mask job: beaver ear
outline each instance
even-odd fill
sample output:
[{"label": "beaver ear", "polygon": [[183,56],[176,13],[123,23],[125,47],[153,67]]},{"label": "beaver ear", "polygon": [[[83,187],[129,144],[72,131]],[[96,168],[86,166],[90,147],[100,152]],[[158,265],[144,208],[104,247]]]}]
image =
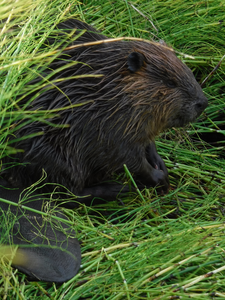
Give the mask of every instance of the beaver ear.
[{"label": "beaver ear", "polygon": [[128,70],[134,73],[135,72],[136,72],[143,66],[144,62],[144,55],[138,52],[133,52],[131,53],[130,53],[127,60]]}]

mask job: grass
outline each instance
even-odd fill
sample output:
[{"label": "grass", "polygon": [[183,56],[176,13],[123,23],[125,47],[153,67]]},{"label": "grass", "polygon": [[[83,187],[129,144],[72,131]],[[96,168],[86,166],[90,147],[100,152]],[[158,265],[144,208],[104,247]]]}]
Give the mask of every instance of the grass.
[{"label": "grass", "polygon": [[[225,299],[225,237],[224,212],[225,196],[225,153],[224,146],[225,124],[224,120],[225,84],[225,58],[218,69],[202,87],[209,100],[209,106],[204,114],[193,124],[183,129],[173,129],[160,135],[157,140],[157,147],[168,168],[171,185],[170,192],[164,196],[157,195],[153,189],[141,191],[141,195],[130,196],[121,203],[113,202],[91,207],[80,206],[77,210],[64,210],[76,227],[77,237],[82,243],[82,265],[80,271],[74,278],[60,286],[39,282],[28,282],[24,276],[4,262],[0,263],[0,294],[2,299],[152,299]],[[79,18],[94,26],[110,37],[132,36],[148,39],[163,39],[176,50],[178,55],[193,71],[198,81],[202,82],[223,57],[224,53],[225,19],[225,1],[207,0],[209,1],[159,0],[146,1],[134,0],[84,1],[80,3],[76,1],[35,1],[5,1],[0,4],[0,18],[5,21],[0,23],[0,87],[0,157],[15,151],[7,142],[7,136],[9,132],[13,133],[13,123],[24,118],[30,123],[36,120],[44,120],[57,112],[36,111],[32,114],[24,110],[11,111],[13,107],[18,107],[18,95],[22,92],[28,95],[36,88],[27,84],[32,79],[54,58],[53,51],[57,48],[50,49],[43,43],[52,32],[53,25],[70,16]],[[218,143],[207,143],[208,139],[215,136]]]}]

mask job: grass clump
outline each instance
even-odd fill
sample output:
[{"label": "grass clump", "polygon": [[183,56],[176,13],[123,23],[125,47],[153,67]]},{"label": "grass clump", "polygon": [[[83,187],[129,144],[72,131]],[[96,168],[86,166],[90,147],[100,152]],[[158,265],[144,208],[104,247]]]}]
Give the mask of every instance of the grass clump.
[{"label": "grass clump", "polygon": [[[141,191],[141,195],[134,195],[123,200],[123,204],[114,202],[92,207],[80,206],[76,211],[63,209],[76,228],[78,238],[82,243],[81,247],[83,255],[81,270],[74,278],[60,286],[39,282],[28,282],[24,276],[4,262],[1,263],[0,296],[4,299],[155,299],[225,299],[225,265],[224,261],[225,241],[224,237],[225,171],[225,154],[224,150],[225,120],[224,102],[225,96],[225,60],[222,60],[217,70],[204,85],[203,89],[209,100],[209,105],[204,114],[193,124],[182,130],[174,129],[164,133],[157,139],[157,147],[168,168],[171,185],[171,191],[165,196],[156,195],[154,190]],[[1,3],[0,44],[1,49],[0,68],[0,123],[0,157],[11,154],[15,151],[7,141],[7,135],[13,132],[13,123],[26,119],[28,123],[38,120],[45,121],[58,112],[35,111],[31,113],[18,107],[19,95],[35,97],[38,86],[27,84],[33,79],[50,63],[59,44],[49,48],[44,41],[53,33],[53,25],[69,17],[76,17],[94,26],[110,37],[132,36],[156,40],[163,39],[176,50],[178,55],[193,71],[198,81],[202,82],[220,61],[224,54],[224,39],[225,31],[224,20],[225,6],[223,1],[169,1],[128,1],[124,0],[108,1],[58,1],[9,1]]]}]

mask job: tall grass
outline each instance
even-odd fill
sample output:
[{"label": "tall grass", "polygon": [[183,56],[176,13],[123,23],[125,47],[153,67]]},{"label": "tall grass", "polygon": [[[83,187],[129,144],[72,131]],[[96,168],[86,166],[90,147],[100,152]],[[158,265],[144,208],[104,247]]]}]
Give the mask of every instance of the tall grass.
[{"label": "tall grass", "polygon": [[[164,133],[157,139],[157,147],[168,168],[171,185],[170,192],[164,196],[157,195],[153,189],[142,191],[142,196],[136,195],[130,196],[121,203],[114,202],[92,207],[81,206],[75,210],[63,210],[75,224],[83,255],[81,271],[74,278],[60,286],[38,282],[27,282],[24,276],[4,262],[0,265],[2,276],[0,280],[0,294],[3,299],[145,299],[225,299],[225,264],[224,260],[225,242],[224,234],[225,174],[224,146],[225,124],[225,59],[203,87],[209,100],[209,106],[204,114],[193,124],[181,130],[174,129]],[[53,58],[53,51],[58,47],[48,48],[44,41],[52,33],[53,25],[71,16],[79,18],[94,26],[110,37],[133,36],[156,40],[163,39],[176,50],[178,55],[193,71],[198,81],[202,82],[224,55],[225,16],[225,6],[224,1],[148,0],[82,1],[35,1],[23,0],[15,2],[5,1],[0,4],[0,17],[3,21],[0,25],[0,84],[0,123],[1,156],[15,152],[7,142],[7,136],[10,131],[13,135],[13,122],[26,118],[27,122],[49,118],[49,112],[36,111],[31,114],[25,110],[21,110],[17,104],[21,94],[28,95],[36,89],[28,84]],[[208,137],[220,132],[219,143],[209,144]]]}]

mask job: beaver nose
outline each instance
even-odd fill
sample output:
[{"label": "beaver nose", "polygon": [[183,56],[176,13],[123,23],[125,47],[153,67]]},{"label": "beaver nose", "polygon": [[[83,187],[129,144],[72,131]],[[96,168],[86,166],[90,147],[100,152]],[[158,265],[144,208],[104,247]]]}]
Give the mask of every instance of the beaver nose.
[{"label": "beaver nose", "polygon": [[206,97],[199,99],[197,103],[195,105],[196,112],[200,115],[205,109],[208,105],[208,101]]}]

